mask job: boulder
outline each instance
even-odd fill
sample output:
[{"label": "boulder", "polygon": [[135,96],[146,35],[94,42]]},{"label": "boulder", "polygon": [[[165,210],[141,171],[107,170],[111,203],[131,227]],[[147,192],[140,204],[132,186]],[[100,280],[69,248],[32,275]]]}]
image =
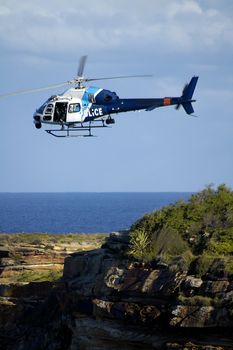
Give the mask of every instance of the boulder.
[{"label": "boulder", "polygon": [[85,277],[91,278],[91,277],[96,275],[100,270],[104,251],[103,249],[97,249],[90,252],[83,252],[71,254],[71,255],[65,258],[63,275],[64,279],[70,279],[80,277],[85,279]]},{"label": "boulder", "polygon": [[6,247],[0,246],[0,259],[3,258],[8,258],[10,253],[9,249],[7,248],[9,247]]},{"label": "boulder", "polygon": [[201,287],[199,286],[201,286],[203,282],[201,278],[198,278],[194,276],[188,275],[190,276],[187,276],[184,282],[185,282],[185,286],[186,288],[197,289]]}]

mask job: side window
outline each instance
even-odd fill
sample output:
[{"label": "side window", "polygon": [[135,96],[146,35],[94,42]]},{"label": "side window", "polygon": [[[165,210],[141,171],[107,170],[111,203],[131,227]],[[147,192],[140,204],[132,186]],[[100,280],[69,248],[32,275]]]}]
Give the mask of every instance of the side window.
[{"label": "side window", "polygon": [[77,104],[70,104],[69,107],[69,113],[73,113],[80,112],[81,108],[79,103],[75,103]]},{"label": "side window", "polygon": [[95,99],[94,94],[88,94],[88,101],[91,103],[95,103]]}]

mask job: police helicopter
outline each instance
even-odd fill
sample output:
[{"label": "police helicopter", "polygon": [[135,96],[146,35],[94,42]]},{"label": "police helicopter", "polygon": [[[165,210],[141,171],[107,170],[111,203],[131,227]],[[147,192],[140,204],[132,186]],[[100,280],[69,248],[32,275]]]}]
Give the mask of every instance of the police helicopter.
[{"label": "police helicopter", "polygon": [[34,124],[37,129],[41,128],[42,124],[46,124],[56,126],[45,130],[49,134],[58,137],[83,136],[93,136],[92,129],[106,127],[115,123],[113,115],[125,112],[142,110],[151,111],[156,108],[174,105],[177,110],[181,105],[188,115],[193,115],[194,111],[191,103],[197,101],[192,98],[198,80],[198,76],[193,76],[189,83],[184,86],[181,97],[145,98],[121,98],[114,92],[97,87],[91,86],[87,87],[83,84],[94,81],[114,79],[133,78],[147,77],[151,75],[116,76],[114,77],[92,78],[85,78],[83,74],[87,58],[87,56],[82,56],[79,65],[77,75],[74,79],[60,84],[56,84],[41,88],[30,90],[19,91],[0,95],[2,97],[39,91],[55,88],[67,85],[73,86],[61,94],[53,95],[40,107],[36,110],[33,116]]}]

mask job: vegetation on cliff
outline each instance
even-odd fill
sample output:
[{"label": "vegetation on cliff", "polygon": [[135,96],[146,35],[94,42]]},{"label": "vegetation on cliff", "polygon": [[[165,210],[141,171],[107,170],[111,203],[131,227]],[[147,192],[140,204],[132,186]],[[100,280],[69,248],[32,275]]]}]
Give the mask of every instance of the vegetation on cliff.
[{"label": "vegetation on cliff", "polygon": [[233,274],[233,268],[232,256],[233,252],[233,191],[224,185],[221,185],[215,190],[210,186],[198,193],[192,195],[188,202],[179,201],[176,204],[167,206],[150,214],[146,214],[131,227],[130,234],[130,245],[129,254],[135,258],[143,261],[148,262],[158,258],[163,262],[170,264],[176,264],[184,268],[192,268],[196,274],[202,275],[208,271],[219,269],[228,274]]},{"label": "vegetation on cliff", "polygon": [[10,244],[21,244],[25,243],[26,244],[43,245],[48,248],[52,247],[57,244],[65,244],[68,246],[74,243],[79,243],[84,245],[92,243],[95,244],[99,244],[103,243],[107,235],[102,233],[92,234],[77,233],[63,234],[59,234],[37,233],[20,233],[8,234],[0,233],[0,245]]}]

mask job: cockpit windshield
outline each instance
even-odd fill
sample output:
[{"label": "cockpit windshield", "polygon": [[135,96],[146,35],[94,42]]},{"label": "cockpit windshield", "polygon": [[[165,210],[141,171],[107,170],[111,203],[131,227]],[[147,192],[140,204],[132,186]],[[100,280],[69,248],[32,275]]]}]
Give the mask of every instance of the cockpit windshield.
[{"label": "cockpit windshield", "polygon": [[47,104],[47,100],[43,105],[36,110],[37,113],[42,114],[43,114],[45,108]]},{"label": "cockpit windshield", "polygon": [[44,103],[44,104],[36,110],[37,113],[42,114],[43,114],[44,110],[48,103],[54,100],[56,96],[57,95],[53,95],[45,102]]},{"label": "cockpit windshield", "polygon": [[52,95],[47,101],[48,102],[53,101],[57,96],[56,95]]}]

